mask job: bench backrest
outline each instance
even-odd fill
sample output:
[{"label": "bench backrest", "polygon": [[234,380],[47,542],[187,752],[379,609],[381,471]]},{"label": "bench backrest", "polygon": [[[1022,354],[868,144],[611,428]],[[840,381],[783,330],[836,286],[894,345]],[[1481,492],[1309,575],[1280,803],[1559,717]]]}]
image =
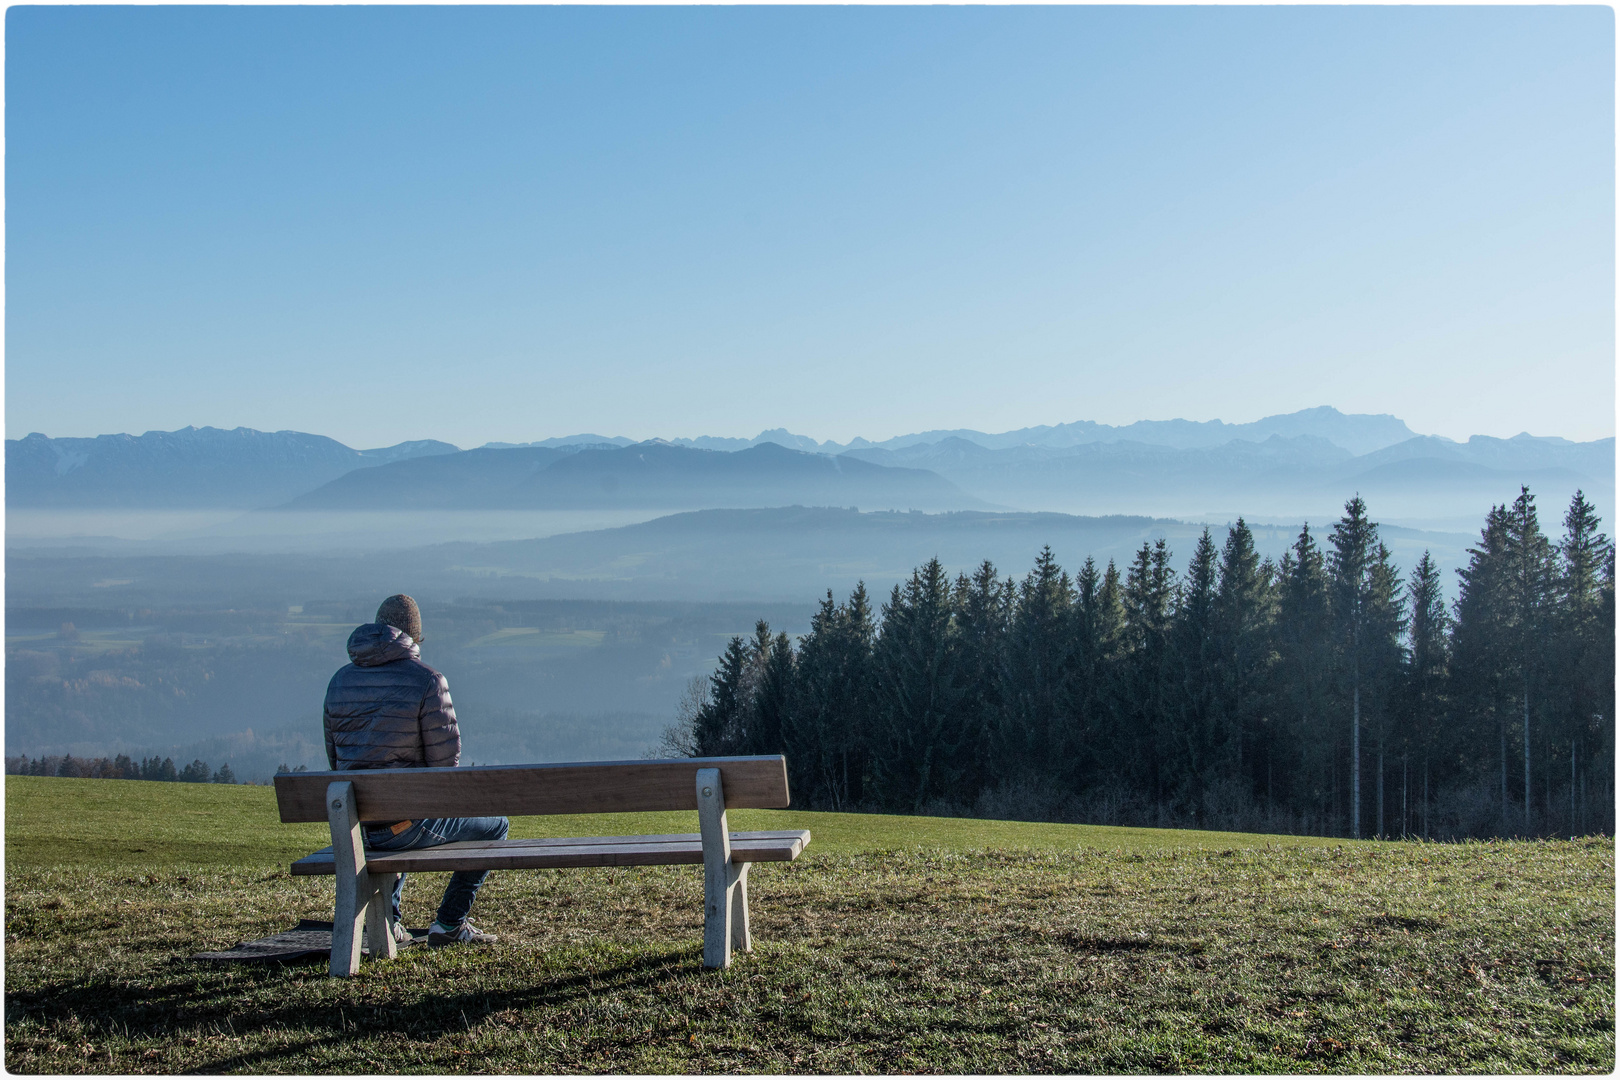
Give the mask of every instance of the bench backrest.
[{"label": "bench backrest", "polygon": [[491,766],[280,773],[273,777],[282,823],[328,821],[327,786],[334,781],[352,781],[360,820],[387,821],[432,817],[509,816],[697,810],[696,771],[702,768],[720,768],[726,808],[785,808],[789,802],[785,757],[769,756]]}]

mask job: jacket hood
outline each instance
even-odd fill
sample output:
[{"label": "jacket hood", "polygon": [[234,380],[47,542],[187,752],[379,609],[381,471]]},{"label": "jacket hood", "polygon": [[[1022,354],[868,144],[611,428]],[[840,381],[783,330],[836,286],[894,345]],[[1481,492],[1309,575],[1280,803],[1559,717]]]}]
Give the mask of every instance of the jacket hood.
[{"label": "jacket hood", "polygon": [[404,632],[390,625],[378,623],[360,625],[351,633],[347,644],[348,654],[352,662],[358,667],[372,667],[404,659],[418,659],[420,654],[419,646]]}]

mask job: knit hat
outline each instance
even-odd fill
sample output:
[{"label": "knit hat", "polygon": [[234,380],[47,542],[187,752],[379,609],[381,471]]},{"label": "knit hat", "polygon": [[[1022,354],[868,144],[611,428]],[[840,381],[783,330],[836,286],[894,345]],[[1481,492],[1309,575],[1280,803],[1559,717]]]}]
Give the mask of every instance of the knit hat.
[{"label": "knit hat", "polygon": [[375,621],[398,629],[406,634],[415,642],[419,644],[423,641],[421,618],[417,602],[411,597],[404,594],[396,594],[385,599],[377,610]]}]

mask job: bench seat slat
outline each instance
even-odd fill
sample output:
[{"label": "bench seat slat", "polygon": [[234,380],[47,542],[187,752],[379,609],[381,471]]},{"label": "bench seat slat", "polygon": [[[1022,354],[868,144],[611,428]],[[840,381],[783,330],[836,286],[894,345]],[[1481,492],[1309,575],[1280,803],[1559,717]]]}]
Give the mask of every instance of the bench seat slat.
[{"label": "bench seat slat", "polygon": [[697,810],[694,780],[698,769],[720,768],[728,808],[779,809],[790,805],[785,757],[769,756],[491,766],[361,770],[277,774],[274,779],[281,820],[285,823],[327,821],[326,788],[331,782],[351,782],[361,820],[394,821],[415,817],[513,816]]},{"label": "bench seat slat", "polygon": [[[666,834],[660,835],[461,842],[399,852],[380,852],[368,855],[366,869],[370,873],[431,872],[435,871],[606,867],[619,866],[700,864],[704,861],[700,834]],[[732,856],[734,862],[787,862],[795,860],[811,839],[808,831],[731,832]],[[334,861],[329,849],[297,860],[290,869],[296,877],[334,874]]]},{"label": "bench seat slat", "polygon": [[[685,844],[701,837],[698,833],[682,834],[617,835],[563,838],[534,838],[457,842],[458,851],[484,847],[520,846],[535,847],[555,846],[574,847],[585,845],[644,844]],[[745,835],[761,838],[799,835],[799,831],[786,831],[747,833],[732,833],[733,837]],[[379,856],[390,853],[378,852]]]}]

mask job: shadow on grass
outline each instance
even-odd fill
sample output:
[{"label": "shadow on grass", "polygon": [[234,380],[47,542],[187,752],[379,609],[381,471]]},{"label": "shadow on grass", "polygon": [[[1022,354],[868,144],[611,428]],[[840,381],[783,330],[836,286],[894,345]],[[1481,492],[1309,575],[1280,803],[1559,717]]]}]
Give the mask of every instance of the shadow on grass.
[{"label": "shadow on grass", "polygon": [[1039,939],[1050,940],[1077,954],[1097,954],[1151,952],[1185,956],[1195,956],[1204,952],[1205,947],[1202,942],[1170,940],[1148,937],[1121,937],[1095,936],[1072,932],[1064,932],[1048,935],[1043,932],[1038,932],[1033,935]]},{"label": "shadow on grass", "polygon": [[1368,925],[1377,928],[1432,933],[1442,929],[1442,924],[1435,919],[1424,917],[1410,917],[1387,914],[1380,914],[1367,919]]},{"label": "shadow on grass", "polygon": [[[536,1007],[565,1009],[595,996],[643,990],[672,978],[704,978],[697,949],[684,948],[643,955],[610,967],[540,979],[529,987],[495,984],[412,1001],[355,999],[341,995],[351,987],[364,992],[366,981],[327,980],[324,957],[287,964],[229,965],[177,958],[164,965],[168,976],[139,987],[109,983],[53,983],[28,992],[8,994],[7,1021],[29,1014],[38,1019],[96,1018],[97,1025],[136,1038],[176,1041],[208,1028],[245,1035],[249,1030],[283,1032],[292,1038],[287,1043],[193,1064],[184,1071],[205,1073],[249,1071],[277,1061],[306,1060],[314,1047],[344,1045],[359,1037],[398,1036],[427,1043],[445,1034],[470,1029],[494,1013]],[[468,971],[438,973],[446,984],[465,981]],[[287,1004],[265,1008],[265,991]],[[411,973],[432,979],[434,972]]]}]

